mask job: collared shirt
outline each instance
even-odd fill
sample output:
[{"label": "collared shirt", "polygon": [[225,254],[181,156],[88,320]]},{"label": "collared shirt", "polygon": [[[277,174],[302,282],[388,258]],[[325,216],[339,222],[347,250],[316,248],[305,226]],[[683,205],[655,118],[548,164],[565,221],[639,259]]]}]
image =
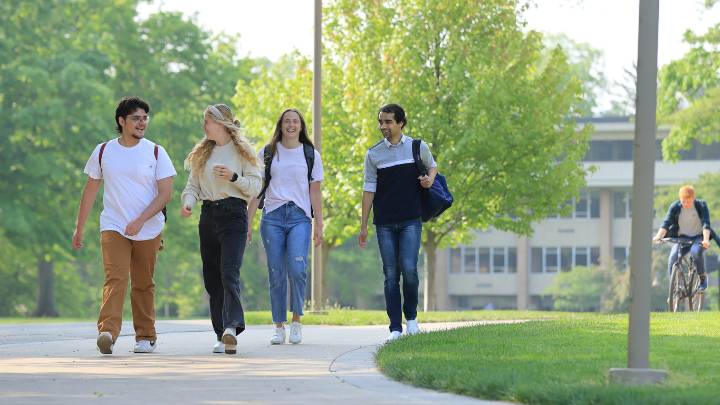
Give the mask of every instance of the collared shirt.
[{"label": "collared shirt", "polygon": [[[398,144],[394,145],[386,139],[381,140],[368,150],[364,164],[364,191],[375,193],[373,201],[373,222],[377,225],[382,225],[420,218],[420,186],[418,178],[419,174],[413,158],[412,149],[413,138],[403,134]],[[436,164],[427,144],[421,141],[420,146],[420,158],[426,168],[435,168]]]}]

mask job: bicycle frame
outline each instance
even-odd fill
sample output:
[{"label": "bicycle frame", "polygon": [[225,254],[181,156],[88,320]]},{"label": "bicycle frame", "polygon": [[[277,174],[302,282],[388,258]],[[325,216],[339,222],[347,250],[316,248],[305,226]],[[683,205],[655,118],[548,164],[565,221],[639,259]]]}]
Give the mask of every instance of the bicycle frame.
[{"label": "bicycle frame", "polygon": [[677,251],[677,259],[671,269],[668,297],[668,309],[673,312],[677,311],[681,300],[687,299],[687,309],[691,311],[699,311],[702,306],[703,294],[698,294],[700,280],[697,271],[696,264],[693,256],[687,253],[683,254],[684,247],[692,246],[694,240],[687,238],[665,238],[661,241],[672,243],[679,245]]}]

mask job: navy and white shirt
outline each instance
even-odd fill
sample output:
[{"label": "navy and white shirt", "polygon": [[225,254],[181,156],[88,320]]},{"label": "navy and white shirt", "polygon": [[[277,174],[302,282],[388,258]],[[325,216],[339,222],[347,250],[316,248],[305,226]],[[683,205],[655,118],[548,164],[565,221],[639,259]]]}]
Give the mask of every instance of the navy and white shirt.
[{"label": "navy and white shirt", "polygon": [[[421,218],[419,175],[413,159],[412,148],[412,138],[403,134],[400,141],[396,146],[387,139],[383,139],[370,148],[366,155],[364,165],[364,191],[374,192],[373,207],[373,224],[378,225],[383,225]],[[427,169],[434,168],[436,164],[427,144],[421,141],[420,148],[420,158]]]}]

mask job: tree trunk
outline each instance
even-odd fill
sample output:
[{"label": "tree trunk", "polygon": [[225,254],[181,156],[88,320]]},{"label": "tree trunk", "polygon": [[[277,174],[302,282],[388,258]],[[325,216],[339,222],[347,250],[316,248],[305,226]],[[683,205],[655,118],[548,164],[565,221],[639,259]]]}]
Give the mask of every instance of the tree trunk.
[{"label": "tree trunk", "polygon": [[52,262],[47,260],[42,256],[37,259],[38,279],[38,302],[37,309],[32,315],[38,317],[58,317],[59,315],[55,307],[54,292],[54,266]]},{"label": "tree trunk", "polygon": [[437,239],[437,234],[429,230],[426,233],[426,238],[422,243],[424,254],[424,303],[423,308],[425,312],[429,311],[433,311],[437,309],[437,299],[435,282],[435,278],[437,258],[436,251],[438,242]]}]

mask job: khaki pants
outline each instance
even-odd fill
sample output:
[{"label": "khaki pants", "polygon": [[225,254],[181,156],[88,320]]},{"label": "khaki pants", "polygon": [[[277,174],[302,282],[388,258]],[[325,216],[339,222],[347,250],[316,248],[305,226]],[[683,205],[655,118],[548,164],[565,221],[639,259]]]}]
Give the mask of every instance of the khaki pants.
[{"label": "khaki pants", "polygon": [[152,240],[136,241],[129,239],[114,231],[104,231],[100,234],[105,275],[102,303],[97,325],[99,332],[110,332],[115,342],[120,333],[122,321],[123,306],[129,278],[131,282],[131,302],[133,322],[136,341],[147,340],[152,342],[156,341],[154,298],[154,285],[153,278],[157,254],[161,241],[161,234]]}]

